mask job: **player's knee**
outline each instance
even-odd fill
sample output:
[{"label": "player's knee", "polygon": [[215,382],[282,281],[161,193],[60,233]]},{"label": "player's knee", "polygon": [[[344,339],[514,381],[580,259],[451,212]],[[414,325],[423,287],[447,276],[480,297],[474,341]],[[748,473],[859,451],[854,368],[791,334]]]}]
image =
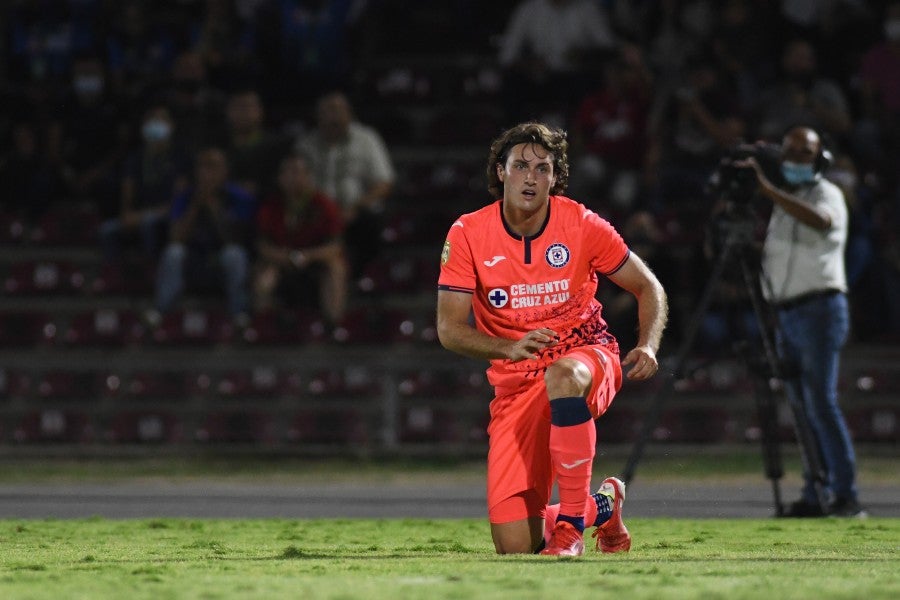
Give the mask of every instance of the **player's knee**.
[{"label": "player's knee", "polygon": [[591,374],[588,368],[580,362],[572,359],[561,359],[548,367],[544,376],[545,384],[550,398],[574,396],[582,396],[588,393],[591,383]]}]

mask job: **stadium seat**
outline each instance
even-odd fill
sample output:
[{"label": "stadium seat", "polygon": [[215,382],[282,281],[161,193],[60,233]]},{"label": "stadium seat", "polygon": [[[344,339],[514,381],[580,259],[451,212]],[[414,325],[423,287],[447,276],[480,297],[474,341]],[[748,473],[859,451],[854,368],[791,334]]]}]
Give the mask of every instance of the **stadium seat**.
[{"label": "stadium seat", "polygon": [[322,340],[325,335],[325,327],[323,319],[316,311],[278,309],[258,313],[253,316],[250,325],[241,333],[243,341],[253,344],[266,345],[291,345]]},{"label": "stadium seat", "polygon": [[451,398],[460,400],[471,399],[487,404],[493,397],[493,389],[488,383],[484,370],[428,369],[420,369],[399,374],[398,379],[398,391],[402,397],[416,398]]},{"label": "stadium seat", "polygon": [[272,419],[266,414],[251,410],[218,411],[207,416],[195,432],[195,440],[206,443],[246,443],[250,444],[271,443],[275,439]]},{"label": "stadium seat", "polygon": [[36,399],[57,400],[78,400],[86,402],[92,402],[96,399],[98,392],[96,374],[92,371],[51,371],[32,375],[30,389],[30,395]]},{"label": "stadium seat", "polygon": [[222,373],[212,381],[211,390],[216,397],[221,398],[260,399],[273,399],[281,392],[281,377],[274,367],[260,366],[252,369],[246,369],[227,371]]},{"label": "stadium seat", "polygon": [[407,311],[399,309],[382,309],[371,307],[359,307],[348,312],[339,325],[335,327],[331,333],[331,339],[337,343],[350,345],[357,344],[376,344],[417,341],[418,326],[413,315]]},{"label": "stadium seat", "polygon": [[57,327],[50,315],[36,311],[0,312],[0,348],[26,348],[54,342],[57,336]]},{"label": "stadium seat", "polygon": [[613,408],[596,420],[597,438],[599,444],[631,443],[636,440],[641,424],[641,415],[626,407],[619,406],[614,403]]},{"label": "stadium seat", "polygon": [[451,443],[461,441],[462,437],[457,424],[457,415],[452,411],[435,408],[424,404],[404,408],[401,413],[399,433],[399,438],[402,443]]},{"label": "stadium seat", "polygon": [[85,278],[83,273],[73,265],[65,261],[43,260],[39,261],[26,261],[12,265],[8,272],[4,282],[4,290],[6,294],[13,296],[23,296],[57,294],[73,294],[83,289]]},{"label": "stadium seat", "polygon": [[864,408],[850,409],[846,410],[846,419],[854,441],[858,443],[890,443],[897,444],[900,440],[900,407],[888,405],[881,405]]},{"label": "stadium seat", "polygon": [[42,217],[40,223],[40,228],[43,233],[41,242],[47,245],[71,245],[94,246],[99,242],[97,238],[100,218],[95,209],[90,205],[63,205],[50,208]]},{"label": "stadium seat", "polygon": [[315,371],[303,378],[294,373],[287,377],[285,390],[288,394],[296,397],[342,399],[355,400],[377,396],[380,392],[380,382],[374,373],[368,368],[364,366],[348,366],[343,368],[334,368]]},{"label": "stadium seat", "polygon": [[360,413],[354,410],[336,409],[305,409],[296,414],[290,425],[286,435],[289,442],[307,444],[348,445],[363,445],[367,443],[369,436],[366,423]]},{"label": "stadium seat", "polygon": [[66,344],[72,346],[120,346],[140,340],[143,333],[143,327],[138,316],[134,311],[105,308],[99,308],[88,312],[75,315],[71,320],[63,338]]},{"label": "stadium seat", "polygon": [[653,433],[653,438],[659,441],[686,443],[717,443],[729,441],[733,441],[736,436],[736,427],[729,414],[725,409],[713,408],[678,408],[665,411]]},{"label": "stadium seat", "polygon": [[12,215],[0,213],[0,244],[5,245],[12,245],[22,242],[26,232],[26,226],[22,219]]},{"label": "stadium seat", "polygon": [[90,291],[96,295],[123,295],[141,297],[150,297],[154,291],[155,269],[154,265],[141,261],[133,261],[126,264],[116,263],[105,263],[100,267],[99,271],[91,280],[89,286]]},{"label": "stadium seat", "polygon": [[123,396],[136,400],[169,401],[183,401],[189,397],[189,387],[188,383],[190,375],[182,371],[148,371],[135,373],[129,377],[123,377]]},{"label": "stadium seat", "polygon": [[165,345],[209,345],[227,340],[233,335],[234,329],[227,315],[224,310],[185,309],[187,310],[176,310],[163,316],[162,324],[150,333],[152,340],[157,343]]},{"label": "stadium seat", "polygon": [[183,441],[184,437],[183,425],[171,412],[159,410],[127,410],[116,414],[111,420],[105,433],[107,440],[113,443],[162,443]]},{"label": "stadium seat", "polygon": [[30,411],[17,423],[13,432],[13,440],[19,443],[81,443],[93,441],[95,436],[94,429],[88,417],[84,412],[72,410],[64,410],[52,408]]}]

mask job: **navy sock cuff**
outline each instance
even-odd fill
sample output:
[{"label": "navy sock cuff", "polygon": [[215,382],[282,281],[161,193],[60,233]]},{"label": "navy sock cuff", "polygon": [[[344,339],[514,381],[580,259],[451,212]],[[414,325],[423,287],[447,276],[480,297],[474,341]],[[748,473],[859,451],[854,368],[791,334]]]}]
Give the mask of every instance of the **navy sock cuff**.
[{"label": "navy sock cuff", "polygon": [[584,397],[565,397],[550,400],[551,418],[551,424],[558,426],[572,426],[581,424],[591,420],[592,416],[588,408]]},{"label": "navy sock cuff", "polygon": [[561,521],[565,521],[571,524],[579,531],[583,532],[585,528],[584,517],[574,517],[566,515],[560,514],[557,518],[557,522]]}]

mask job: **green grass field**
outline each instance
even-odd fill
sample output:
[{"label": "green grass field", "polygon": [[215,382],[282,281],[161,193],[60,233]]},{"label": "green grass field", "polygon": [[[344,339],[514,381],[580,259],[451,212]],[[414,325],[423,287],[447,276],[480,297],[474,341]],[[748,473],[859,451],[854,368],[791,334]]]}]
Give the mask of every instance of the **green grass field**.
[{"label": "green grass field", "polygon": [[578,560],[530,556],[496,557],[490,544],[488,526],[484,520],[204,520],[175,519],[133,520],[0,520],[0,598],[126,598],[132,600],[143,598],[337,598],[374,600],[382,598],[643,598],[765,599],[848,598],[900,598],[900,520],[871,518],[867,520],[703,520],[629,519],[634,541],[630,554],[605,555],[591,551]]}]

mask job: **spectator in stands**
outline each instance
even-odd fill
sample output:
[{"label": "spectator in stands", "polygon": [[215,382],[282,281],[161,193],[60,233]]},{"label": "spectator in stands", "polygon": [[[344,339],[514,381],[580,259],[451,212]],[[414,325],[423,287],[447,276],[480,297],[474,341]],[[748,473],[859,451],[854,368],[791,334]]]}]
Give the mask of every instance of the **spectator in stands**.
[{"label": "spectator in stands", "polygon": [[854,134],[854,149],[866,166],[870,165],[896,176],[896,166],[900,157],[900,74],[900,2],[894,1],[886,5],[883,21],[884,40],[871,46],[862,57],[858,72],[862,117],[858,122]]},{"label": "spectator in stands", "polygon": [[256,11],[256,49],[259,63],[264,72],[261,80],[272,84],[272,88],[264,91],[267,98],[273,92],[304,105],[312,103],[323,94],[346,83],[352,67],[355,29],[366,8],[366,2],[350,0],[263,0]]},{"label": "spectator in stands", "polygon": [[368,262],[378,254],[381,243],[382,216],[386,201],[393,189],[395,176],[393,164],[381,135],[374,129],[355,120],[349,100],[341,92],[330,92],[319,99],[317,106],[317,127],[297,141],[295,148],[309,158],[317,187],[330,197],[336,199],[341,207],[346,226],[345,237],[353,277],[360,276]]},{"label": "spectator in stands", "polygon": [[254,197],[229,181],[226,155],[220,148],[210,147],[200,151],[196,157],[193,186],[174,199],[169,217],[170,221],[169,242],[162,254],[157,272],[155,307],[145,312],[144,317],[149,326],[158,327],[164,314],[173,308],[188,281],[195,286],[207,286],[223,278],[229,312],[237,326],[244,327],[249,323],[247,281],[250,261],[249,250],[254,224],[256,204]]},{"label": "spectator in stands", "polygon": [[577,166],[578,175],[570,179],[572,194],[582,198],[590,205],[594,201],[602,201],[605,207],[622,212],[633,209],[641,180],[647,148],[647,122],[652,95],[652,76],[637,46],[625,45],[615,59],[606,64],[604,86],[582,99],[572,122],[572,160]]},{"label": "spectator in stands", "polygon": [[763,7],[750,0],[728,0],[721,9],[719,22],[712,35],[711,44],[717,62],[723,70],[735,83],[738,92],[742,110],[749,111],[758,103],[761,89],[776,77],[775,71],[777,50],[769,35],[772,15]]},{"label": "spectator in stands", "polygon": [[243,89],[230,94],[226,108],[226,114],[228,138],[225,147],[229,162],[231,180],[258,197],[265,197],[271,191],[271,184],[275,179],[279,161],[289,148],[290,140],[285,136],[281,136],[271,132],[264,127],[265,112],[262,100],[257,92],[251,89]]},{"label": "spectator in stands", "polygon": [[598,56],[614,47],[616,41],[606,13],[597,3],[590,0],[522,0],[515,9],[506,25],[500,48],[498,61],[505,74],[503,85],[507,118],[514,121],[558,112],[557,119],[572,112],[566,99],[571,97],[580,98],[585,91],[585,68],[591,67]]},{"label": "spectator in stands", "polygon": [[775,84],[763,92],[758,110],[759,116],[757,131],[759,136],[765,139],[779,139],[790,125],[800,123],[813,128],[833,140],[839,140],[849,133],[852,122],[847,99],[843,91],[834,81],[819,76],[815,52],[811,43],[801,39],[794,39],[785,46],[781,62],[781,77]]},{"label": "spectator in stands", "polygon": [[141,94],[150,92],[164,82],[175,60],[177,43],[175,33],[161,22],[158,11],[149,11],[149,4],[140,0],[127,0],[114,6],[109,23],[110,30],[106,37],[107,60],[113,86],[119,94],[132,99],[138,99]]},{"label": "spectator in stands", "polygon": [[98,57],[90,55],[77,58],[72,71],[72,94],[63,99],[58,111],[59,122],[62,132],[62,158],[64,162],[64,173],[69,194],[73,199],[90,202],[96,205],[102,217],[110,217],[118,212],[117,171],[127,145],[128,127],[121,110],[108,94],[107,79],[104,65]]},{"label": "spectator in stands", "polygon": [[257,219],[258,261],[254,284],[255,308],[262,312],[271,308],[276,294],[289,305],[312,306],[322,311],[332,326],[341,322],[347,302],[347,269],[342,240],[343,222],[339,206],[315,187],[307,158],[295,152],[281,160],[278,181],[280,191],[272,195],[262,204]]},{"label": "spectator in stands", "polygon": [[40,139],[38,126],[21,120],[13,126],[11,133],[11,141],[3,146],[5,152],[0,158],[0,194],[6,207],[6,214],[16,219],[19,224],[14,231],[8,232],[15,237],[29,239],[40,221],[41,217],[53,201],[58,198],[63,188],[61,173],[52,162],[48,160]]},{"label": "spectator in stands", "polygon": [[700,205],[709,175],[725,150],[733,146],[743,137],[746,127],[735,91],[714,63],[705,58],[693,57],[681,79],[681,85],[673,89],[664,89],[656,96],[650,123],[650,146],[647,159],[647,181],[651,188],[653,210],[669,209],[680,213],[682,217],[688,217],[690,212],[707,208]]},{"label": "spectator in stands", "polygon": [[213,85],[223,87],[248,74],[252,64],[253,37],[251,29],[239,16],[234,0],[203,0],[204,8],[200,18],[193,25],[190,32],[192,48],[201,55]]},{"label": "spectator in stands", "polygon": [[4,41],[6,45],[4,55],[5,68],[4,79],[26,85],[34,85],[35,93],[42,93],[36,88],[50,86],[64,82],[71,72],[75,57],[96,47],[98,43],[90,7],[78,7],[76,2],[3,2]]},{"label": "spectator in stands", "polygon": [[178,55],[173,65],[170,80],[164,93],[164,98],[172,113],[179,136],[178,140],[185,152],[191,155],[217,140],[220,135],[224,120],[224,108],[226,100],[224,94],[209,84],[207,72],[200,53],[188,51]]},{"label": "spectator in stands", "polygon": [[108,261],[117,261],[123,258],[123,241],[133,238],[137,234],[144,256],[155,259],[166,237],[169,207],[174,196],[184,191],[187,185],[186,176],[188,161],[177,144],[173,143],[174,123],[170,111],[162,104],[154,104],[144,114],[140,131],[142,143],[140,147],[129,156],[125,163],[121,180],[121,206],[119,215],[104,222],[100,228],[100,237],[104,258]]}]

